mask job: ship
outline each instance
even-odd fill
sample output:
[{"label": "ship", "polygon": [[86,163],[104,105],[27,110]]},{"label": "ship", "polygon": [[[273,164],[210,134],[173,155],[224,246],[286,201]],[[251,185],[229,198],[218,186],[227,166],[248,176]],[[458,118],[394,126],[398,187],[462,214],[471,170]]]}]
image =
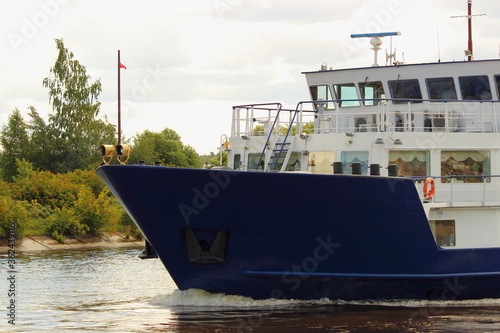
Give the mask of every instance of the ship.
[{"label": "ship", "polygon": [[[387,65],[377,65],[377,51],[382,37],[400,33],[354,35],[371,38],[375,53],[374,66],[342,69],[329,68],[324,64],[317,70],[304,72],[311,99],[287,108],[278,102],[237,105],[232,108],[231,133],[221,136],[220,153],[227,155],[227,166],[208,169],[175,168],[143,163],[126,165],[105,163],[96,171],[145,236],[147,247],[142,257],[158,257],[180,290],[195,288],[217,293],[246,296],[251,298],[372,300],[391,299],[465,300],[500,297],[500,59],[407,64],[391,60]],[[114,150],[103,148],[103,155],[124,154],[121,146]]]}]

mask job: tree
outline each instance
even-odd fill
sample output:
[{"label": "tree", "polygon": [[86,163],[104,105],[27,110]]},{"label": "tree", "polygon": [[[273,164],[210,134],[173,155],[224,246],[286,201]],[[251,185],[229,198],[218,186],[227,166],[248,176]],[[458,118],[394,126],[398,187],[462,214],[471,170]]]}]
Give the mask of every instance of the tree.
[{"label": "tree", "polygon": [[56,39],[56,45],[59,52],[58,57],[54,65],[50,70],[50,76],[43,79],[43,86],[49,89],[49,100],[52,105],[54,113],[49,115],[49,126],[48,131],[53,141],[51,164],[49,170],[56,172],[66,172],[71,170],[84,168],[91,163],[96,163],[100,160],[97,154],[99,145],[104,142],[113,142],[115,135],[115,128],[105,120],[96,119],[100,110],[100,103],[97,98],[102,90],[100,79],[92,83],[85,67],[75,60],[73,53],[66,49],[62,39]]},{"label": "tree", "polygon": [[54,170],[53,152],[57,149],[54,148],[55,143],[53,139],[54,136],[50,127],[38,113],[34,106],[29,106],[28,116],[30,117],[28,124],[27,123],[30,142],[30,156],[25,157],[32,163],[35,168],[43,170]]},{"label": "tree", "polygon": [[1,131],[0,142],[3,148],[3,151],[0,157],[0,165],[2,173],[2,179],[6,181],[12,181],[13,177],[17,175],[17,170],[16,159],[28,157],[30,148],[28,132],[27,131],[28,127],[17,107],[9,116],[7,125],[3,126]]},{"label": "tree", "polygon": [[143,160],[147,163],[151,164],[157,161],[165,165],[177,167],[197,168],[201,168],[201,163],[198,155],[194,149],[191,146],[182,144],[181,137],[174,130],[167,128],[160,132],[154,132],[146,130],[134,138],[134,142],[132,152],[133,161]]}]

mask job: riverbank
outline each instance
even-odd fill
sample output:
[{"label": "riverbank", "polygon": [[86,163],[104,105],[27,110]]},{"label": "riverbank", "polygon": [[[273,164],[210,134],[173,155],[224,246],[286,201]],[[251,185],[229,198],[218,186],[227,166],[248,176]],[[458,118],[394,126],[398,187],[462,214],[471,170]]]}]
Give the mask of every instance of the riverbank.
[{"label": "riverbank", "polygon": [[[27,252],[53,250],[78,249],[91,248],[107,248],[130,247],[144,247],[144,239],[130,238],[128,239],[123,235],[119,233],[101,235],[100,237],[91,237],[80,240],[70,238],[66,238],[64,244],[60,243],[51,237],[47,236],[27,236],[16,240],[15,248],[17,252]],[[6,239],[0,239],[0,254],[4,254],[8,252],[9,248]]]}]

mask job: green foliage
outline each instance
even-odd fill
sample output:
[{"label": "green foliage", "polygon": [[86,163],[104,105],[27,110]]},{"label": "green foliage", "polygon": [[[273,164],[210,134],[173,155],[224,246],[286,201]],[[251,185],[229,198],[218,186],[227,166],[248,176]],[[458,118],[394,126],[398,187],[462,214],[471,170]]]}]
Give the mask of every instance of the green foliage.
[{"label": "green foliage", "polygon": [[137,135],[134,139],[134,144],[132,148],[132,152],[134,161],[143,160],[147,163],[151,164],[157,161],[168,166],[192,168],[201,168],[201,163],[198,155],[194,149],[191,146],[183,144],[179,135],[174,130],[166,128],[161,132],[154,132],[147,130]]},{"label": "green foliage", "polygon": [[211,167],[216,166],[226,166],[228,162],[228,155],[226,151],[224,149],[222,152],[222,165],[221,163],[220,152],[217,154],[212,155],[208,161],[208,165]]},{"label": "green foliage", "polygon": [[118,224],[117,218],[114,218],[111,212],[108,208],[109,204],[109,199],[104,191],[96,198],[87,188],[82,188],[79,193],[78,198],[74,204],[74,209],[79,218],[80,222],[88,228],[88,232],[92,234],[98,234],[101,229],[108,223]]},{"label": "green foliage", "polygon": [[24,120],[19,110],[15,109],[9,117],[8,123],[2,127],[0,134],[0,143],[4,149],[0,157],[0,175],[3,180],[12,181],[16,174],[15,158],[24,158],[32,163],[36,169],[63,173],[78,169],[84,169],[89,165],[97,165],[101,162],[97,151],[101,143],[114,142],[115,134],[115,127],[109,123],[106,117],[99,119],[100,104],[98,97],[102,90],[100,81],[91,82],[91,78],[87,73],[85,68],[64,45],[62,39],[55,39],[58,52],[58,56],[54,65],[50,70],[50,76],[45,78],[42,83],[49,91],[49,100],[53,109],[46,123],[33,106],[28,107],[28,121]]},{"label": "green foliage", "polygon": [[[58,57],[54,65],[50,70],[50,77],[43,79],[43,86],[49,89],[49,99],[55,112],[50,114],[48,128],[44,129],[50,134],[52,146],[52,157],[49,165],[45,165],[42,169],[57,172],[67,172],[72,170],[85,168],[88,164],[95,163],[99,158],[96,152],[101,142],[112,142],[114,137],[114,127],[105,120],[96,119],[100,110],[100,103],[98,97],[102,90],[100,81],[90,82],[91,77],[87,74],[85,66],[81,65],[78,60],[74,60],[74,55],[65,47],[62,39],[56,39],[56,45],[59,52]],[[41,123],[36,123],[43,127]]]},{"label": "green foliage", "polygon": [[0,234],[7,235],[9,224],[14,221],[17,225],[16,232],[32,235],[48,234],[63,243],[65,237],[73,237],[79,239],[87,235],[97,235],[104,231],[112,232],[117,231],[120,218],[123,211],[115,199],[93,171],[79,170],[65,174],[56,174],[46,171],[34,171],[31,163],[24,160],[17,160],[17,174],[11,184],[0,180]]},{"label": "green foliage", "polygon": [[0,233],[3,233],[5,235],[9,234],[10,227],[12,223],[15,225],[15,234],[17,238],[23,237],[25,228],[29,220],[28,213],[24,206],[10,197],[5,195],[0,197]]},{"label": "green foliage", "polygon": [[47,219],[48,224],[50,233],[51,236],[60,242],[64,244],[64,236],[69,236],[73,237],[77,239],[81,239],[89,231],[89,227],[83,223],[80,222],[77,214],[74,209],[70,208],[56,208],[53,212]]},{"label": "green foliage", "polygon": [[29,154],[28,150],[29,146],[29,138],[27,130],[27,126],[19,110],[16,108],[9,116],[7,125],[2,126],[2,129],[0,135],[0,143],[3,148],[3,152],[0,156],[0,167],[2,179],[10,182],[16,176],[17,168],[15,161],[20,158]]},{"label": "green foliage", "polygon": [[[314,133],[314,122],[310,122],[302,124],[302,132],[305,133],[310,134]],[[266,135],[264,131],[264,126],[261,124],[259,124],[254,127],[253,131],[253,135],[256,136],[261,136]],[[286,134],[288,130],[287,126],[282,125],[280,126],[279,127],[278,134],[282,136]],[[294,125],[291,130],[289,134],[293,136],[296,135],[296,125]],[[276,129],[272,132],[276,133]]]}]

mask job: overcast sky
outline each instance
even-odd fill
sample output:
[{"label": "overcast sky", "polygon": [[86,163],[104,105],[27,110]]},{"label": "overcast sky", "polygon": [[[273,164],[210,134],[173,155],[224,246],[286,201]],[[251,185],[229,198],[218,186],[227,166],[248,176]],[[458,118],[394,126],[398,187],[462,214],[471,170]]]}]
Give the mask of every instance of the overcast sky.
[{"label": "overcast sky", "polygon": [[[57,56],[54,38],[63,38],[65,45],[86,68],[92,80],[101,79],[103,91],[100,96],[102,115],[106,115],[113,124],[117,124],[117,52],[121,49],[121,61],[128,69],[121,72],[122,100],[122,128],[126,139],[146,129],[159,131],[167,127],[177,131],[185,144],[192,145],[200,155],[217,151],[221,134],[230,134],[231,107],[237,104],[271,102],[281,102],[288,107],[294,107],[298,101],[310,99],[302,72],[319,69],[323,62],[334,68],[371,66],[373,57],[367,39],[355,40],[350,38],[351,33],[401,31],[401,36],[393,38],[393,47],[397,49],[398,60],[408,63],[442,61],[463,60],[467,42],[467,19],[449,17],[467,14],[467,0],[214,0],[173,1],[169,0],[119,1],[94,0],[0,0],[0,25],[2,33],[0,52],[0,124],[4,125],[15,106],[25,114],[31,104],[45,117],[51,111],[47,89],[42,87],[42,79],[48,76]],[[488,14],[473,19],[474,52],[476,59],[498,58],[500,47],[500,0],[473,0],[473,14]],[[382,53],[389,47],[389,39],[385,37]]]}]

